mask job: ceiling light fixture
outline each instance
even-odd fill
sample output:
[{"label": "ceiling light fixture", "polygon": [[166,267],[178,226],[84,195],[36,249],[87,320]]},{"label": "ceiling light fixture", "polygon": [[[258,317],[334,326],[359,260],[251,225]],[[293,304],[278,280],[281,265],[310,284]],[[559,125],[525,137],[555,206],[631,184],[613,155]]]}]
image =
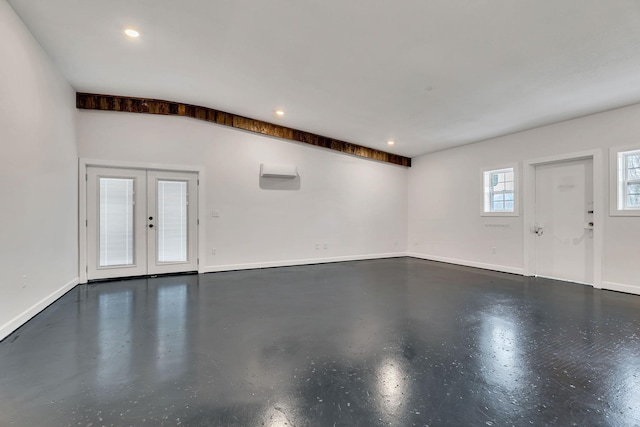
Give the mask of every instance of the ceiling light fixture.
[{"label": "ceiling light fixture", "polygon": [[392,140],[388,140],[390,141],[387,141],[387,143],[389,146],[393,146],[395,143],[396,142]]},{"label": "ceiling light fixture", "polygon": [[282,110],[277,110],[276,112],[275,110],[275,114],[279,116],[284,116],[285,112]]},{"label": "ceiling light fixture", "polygon": [[128,28],[123,32],[128,36],[134,38],[136,38],[140,36],[139,32],[133,29],[129,28]]}]

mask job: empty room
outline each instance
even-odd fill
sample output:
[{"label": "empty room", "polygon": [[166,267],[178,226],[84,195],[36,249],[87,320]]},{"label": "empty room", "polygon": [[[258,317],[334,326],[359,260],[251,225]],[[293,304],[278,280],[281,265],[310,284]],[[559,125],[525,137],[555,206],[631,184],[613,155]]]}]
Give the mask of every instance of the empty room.
[{"label": "empty room", "polygon": [[0,221],[0,426],[613,426],[640,426],[640,2],[634,0],[356,1],[101,0],[0,0]]}]

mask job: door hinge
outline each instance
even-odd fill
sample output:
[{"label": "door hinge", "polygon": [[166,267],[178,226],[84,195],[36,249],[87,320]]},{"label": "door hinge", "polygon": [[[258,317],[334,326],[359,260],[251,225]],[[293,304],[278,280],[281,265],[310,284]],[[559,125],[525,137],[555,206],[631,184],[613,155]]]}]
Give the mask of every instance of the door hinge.
[{"label": "door hinge", "polygon": [[198,226],[200,222],[198,218],[197,220],[197,224]]},{"label": "door hinge", "polygon": [[88,227],[88,220],[85,220],[85,226]]},{"label": "door hinge", "polygon": [[199,258],[197,258],[197,265],[199,265]]},{"label": "door hinge", "polygon": [[197,184],[198,186],[200,182],[198,178],[197,180]]},{"label": "door hinge", "polygon": [[88,264],[85,268],[86,273],[88,273]]},{"label": "door hinge", "polygon": [[88,181],[88,174],[85,174],[85,181]]}]

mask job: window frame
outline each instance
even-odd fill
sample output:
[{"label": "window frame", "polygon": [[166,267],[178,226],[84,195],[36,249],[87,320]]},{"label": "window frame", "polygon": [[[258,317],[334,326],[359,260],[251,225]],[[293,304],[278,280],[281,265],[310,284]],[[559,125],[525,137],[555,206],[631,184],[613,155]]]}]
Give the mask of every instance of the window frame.
[{"label": "window frame", "polygon": [[[519,201],[520,195],[520,180],[518,163],[514,164],[503,165],[500,167],[488,168],[484,168],[480,170],[481,193],[481,204],[480,208],[481,216],[486,217],[516,217],[520,215]],[[486,210],[491,208],[491,195],[497,193],[492,191],[492,186],[490,185],[491,175],[504,172],[512,170],[513,174],[513,211],[500,211]],[[503,190],[499,193],[507,194],[507,190]]]},{"label": "window frame", "polygon": [[630,155],[640,155],[640,145],[632,145],[634,146],[616,147],[610,148],[610,216],[640,216],[640,207],[626,207],[627,195],[627,188],[629,183],[640,184],[640,179],[636,180],[627,180],[627,169],[626,158]]}]

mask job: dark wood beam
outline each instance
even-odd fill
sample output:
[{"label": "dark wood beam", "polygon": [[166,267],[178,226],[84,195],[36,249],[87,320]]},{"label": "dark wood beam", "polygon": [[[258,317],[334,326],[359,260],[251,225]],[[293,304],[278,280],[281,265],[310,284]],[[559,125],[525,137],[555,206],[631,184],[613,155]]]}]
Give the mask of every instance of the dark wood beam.
[{"label": "dark wood beam", "polygon": [[96,110],[151,114],[183,116],[257,133],[312,145],[374,160],[407,167],[411,167],[411,158],[401,156],[347,142],[259,120],[252,119],[221,111],[210,108],[162,100],[84,93],[76,93],[76,105],[78,109]]}]

